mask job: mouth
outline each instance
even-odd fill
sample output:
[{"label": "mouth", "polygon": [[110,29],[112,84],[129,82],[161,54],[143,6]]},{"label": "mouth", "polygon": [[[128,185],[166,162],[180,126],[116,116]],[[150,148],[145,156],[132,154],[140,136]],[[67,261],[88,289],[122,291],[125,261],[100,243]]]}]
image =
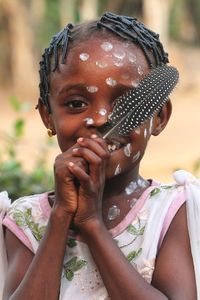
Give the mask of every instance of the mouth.
[{"label": "mouth", "polygon": [[127,141],[119,139],[111,138],[113,139],[106,139],[106,140],[108,147],[108,151],[111,153],[115,151],[119,150],[127,144]]}]

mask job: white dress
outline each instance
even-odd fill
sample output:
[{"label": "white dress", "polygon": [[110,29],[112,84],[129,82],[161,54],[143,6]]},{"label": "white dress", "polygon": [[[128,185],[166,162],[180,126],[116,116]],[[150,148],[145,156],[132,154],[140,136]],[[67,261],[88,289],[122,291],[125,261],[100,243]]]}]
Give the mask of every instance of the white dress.
[{"label": "white dress", "polygon": [[[109,230],[116,243],[132,266],[136,269],[147,282],[151,283],[156,257],[166,233],[175,215],[179,209],[186,200],[186,185],[181,176],[177,173],[179,183],[167,184],[153,183],[150,187],[145,190],[134,206],[120,223],[114,228]],[[80,237],[71,231],[66,246],[66,254],[64,259],[62,276],[61,280],[60,299],[95,300],[101,300],[110,299],[97,268],[90,253],[88,246]],[[43,194],[35,195],[21,198],[17,200],[11,205],[3,222],[4,225],[10,230],[35,254],[46,228],[51,211],[51,208],[48,201],[48,193]],[[200,185],[198,188],[200,195]],[[194,271],[198,274],[198,269]]]}]

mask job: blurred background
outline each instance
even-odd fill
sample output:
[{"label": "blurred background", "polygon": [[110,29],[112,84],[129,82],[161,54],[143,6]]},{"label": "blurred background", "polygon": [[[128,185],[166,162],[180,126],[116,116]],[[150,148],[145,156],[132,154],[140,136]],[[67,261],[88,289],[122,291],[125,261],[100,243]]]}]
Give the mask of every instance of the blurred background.
[{"label": "blurred background", "polygon": [[0,113],[0,190],[6,189],[14,199],[20,195],[44,191],[52,188],[52,166],[55,155],[60,151],[57,147],[55,138],[49,139],[37,112],[34,108],[38,98],[38,63],[44,48],[48,46],[51,36],[68,23],[80,22],[84,20],[96,18],[104,12],[109,11],[136,17],[153,30],[159,33],[165,49],[169,53],[170,63],[178,68],[180,72],[180,83],[172,95],[173,113],[170,123],[161,135],[151,139],[147,152],[141,166],[143,176],[159,180],[172,181],[171,174],[176,169],[183,168],[200,176],[200,36],[200,0],[0,0]]}]

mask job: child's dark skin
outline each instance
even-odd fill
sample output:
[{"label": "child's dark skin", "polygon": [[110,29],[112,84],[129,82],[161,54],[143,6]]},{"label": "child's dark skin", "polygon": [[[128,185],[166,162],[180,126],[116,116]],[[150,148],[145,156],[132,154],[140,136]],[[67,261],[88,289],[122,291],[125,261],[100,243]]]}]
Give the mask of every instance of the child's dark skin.
[{"label": "child's dark skin", "polygon": [[[153,278],[152,285],[148,284],[137,272],[127,260],[112,238],[107,229],[114,227],[122,220],[130,208],[124,200],[125,195],[124,189],[131,180],[137,180],[139,176],[139,165],[145,151],[150,135],[144,136],[144,130],[149,129],[150,121],[146,121],[140,128],[132,132],[129,137],[121,137],[121,148],[110,153],[106,141],[99,136],[97,129],[105,123],[117,97],[132,86],[133,82],[137,83],[142,78],[128,62],[118,69],[113,63],[113,57],[106,57],[99,46],[102,42],[101,38],[95,38],[92,43],[82,43],[69,50],[65,64],[59,65],[59,70],[51,74],[50,85],[50,100],[51,114],[40,101],[39,107],[41,116],[46,127],[51,128],[56,135],[62,153],[57,156],[54,166],[55,180],[55,197],[47,230],[35,256],[10,232],[6,229],[6,240],[9,264],[9,270],[7,278],[4,299],[55,300],[59,298],[60,279],[65,249],[69,228],[72,222],[87,244],[98,268],[109,295],[114,300],[124,299],[151,300],[172,299],[179,300],[192,300],[196,299],[195,279],[188,234],[185,205],[181,207],[171,224],[158,255]],[[168,100],[160,113],[154,116],[151,134],[158,135],[165,127],[171,115],[171,104]],[[150,71],[143,53],[136,45],[130,45],[123,51],[133,51],[137,56],[137,64],[143,69],[143,76]],[[122,213],[118,219],[111,222],[107,219],[108,209],[116,200]],[[106,61],[108,68],[99,69],[97,73],[94,62],[98,59]],[[131,157],[125,157],[123,147],[130,142],[133,148]],[[81,53],[89,53],[91,59],[87,64],[77,59]],[[113,77],[117,82],[117,86],[110,86],[105,83],[105,78]],[[95,86],[99,88],[97,92],[91,93],[86,90],[87,86]],[[112,42],[115,47],[123,47],[123,43],[114,38]],[[115,172],[119,161],[122,172],[116,176]],[[88,117],[93,119],[93,124],[88,124],[84,121]],[[98,112],[103,108],[107,112],[104,116]],[[125,78],[123,74],[130,75]]]}]

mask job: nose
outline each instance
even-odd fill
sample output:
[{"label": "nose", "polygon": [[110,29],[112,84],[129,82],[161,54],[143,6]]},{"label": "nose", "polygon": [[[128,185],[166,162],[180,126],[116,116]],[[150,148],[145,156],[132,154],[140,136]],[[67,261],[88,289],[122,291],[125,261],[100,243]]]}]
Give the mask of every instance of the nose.
[{"label": "nose", "polygon": [[106,107],[100,107],[100,108],[96,110],[89,116],[84,120],[86,124],[87,127],[100,127],[106,123],[107,123],[108,119],[108,116],[110,112]]}]

